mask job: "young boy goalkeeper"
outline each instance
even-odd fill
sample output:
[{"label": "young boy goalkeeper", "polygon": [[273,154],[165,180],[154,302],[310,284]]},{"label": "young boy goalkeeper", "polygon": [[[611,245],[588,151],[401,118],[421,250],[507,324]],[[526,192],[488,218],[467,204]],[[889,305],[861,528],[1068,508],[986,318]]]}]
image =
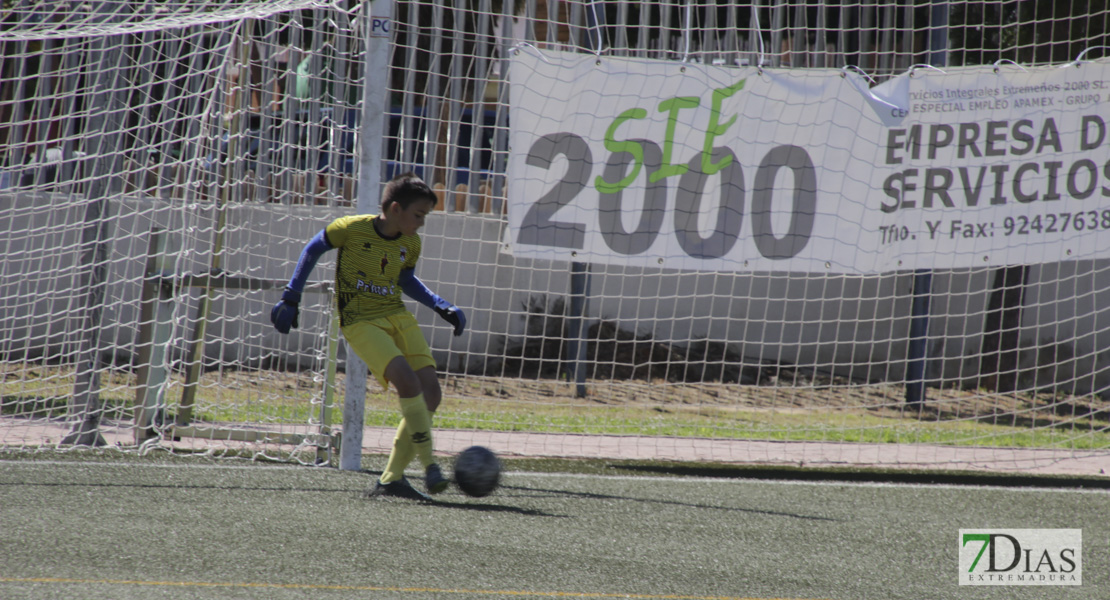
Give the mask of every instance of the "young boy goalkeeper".
[{"label": "young boy goalkeeper", "polygon": [[350,346],[384,387],[392,383],[398,393],[402,416],[387,465],[370,494],[418,499],[427,498],[411,486],[402,474],[415,455],[424,467],[426,489],[431,495],[444,491],[449,483],[434,460],[430,418],[441,402],[441,391],[430,350],[414,316],[403,306],[402,293],[432,309],[453,326],[456,337],[464,331],[466,320],[462,310],[433,293],[414,275],[423,244],[417,233],[436,204],[434,192],[418,177],[410,173],[395,177],[385,186],[379,215],[354,215],[335,219],[307,243],[280,301],[271,310],[271,322],[283,335],[298,326],[299,303],[304,286],[320,255],[337,247],[336,288],[341,329]]}]

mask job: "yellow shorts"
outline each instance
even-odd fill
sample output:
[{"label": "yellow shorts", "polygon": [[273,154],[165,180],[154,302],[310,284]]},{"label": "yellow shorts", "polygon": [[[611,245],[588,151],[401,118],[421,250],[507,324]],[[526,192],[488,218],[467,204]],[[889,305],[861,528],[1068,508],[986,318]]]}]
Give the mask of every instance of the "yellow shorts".
[{"label": "yellow shorts", "polygon": [[388,388],[389,382],[385,377],[385,368],[396,357],[403,355],[414,371],[436,364],[428,345],[414,316],[407,311],[372,320],[357,322],[343,327],[342,332],[350,347],[366,364],[370,371],[384,388]]}]

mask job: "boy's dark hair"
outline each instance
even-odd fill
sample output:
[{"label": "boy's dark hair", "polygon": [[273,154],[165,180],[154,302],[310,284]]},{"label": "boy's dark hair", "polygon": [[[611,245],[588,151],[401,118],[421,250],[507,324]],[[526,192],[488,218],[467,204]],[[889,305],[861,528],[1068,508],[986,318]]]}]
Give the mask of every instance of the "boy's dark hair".
[{"label": "boy's dark hair", "polygon": [[419,177],[410,171],[396,176],[386,184],[382,197],[381,206],[383,212],[387,211],[391,203],[398,203],[402,209],[407,209],[410,205],[419,200],[427,200],[436,205],[437,197],[430,187]]}]

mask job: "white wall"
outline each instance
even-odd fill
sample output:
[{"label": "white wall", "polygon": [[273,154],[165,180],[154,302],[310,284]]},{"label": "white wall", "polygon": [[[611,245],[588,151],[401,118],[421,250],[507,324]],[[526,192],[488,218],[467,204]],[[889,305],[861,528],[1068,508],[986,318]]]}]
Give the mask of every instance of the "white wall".
[{"label": "white wall", "polygon": [[[733,343],[750,361],[783,361],[848,374],[867,380],[902,380],[909,324],[912,274],[892,274],[879,277],[807,277],[800,274],[703,274],[593,266],[587,318],[617,321],[622,328],[681,346],[692,340],[708,339]],[[425,250],[417,273],[434,291],[464,308],[468,317],[468,334],[457,338],[430,310],[412,305],[442,366],[474,365],[491,358],[505,340],[523,335],[529,298],[567,298],[570,290],[569,264],[515,258],[503,252],[503,221],[487,214],[436,213],[424,230]],[[0,194],[0,245],[4,258],[0,281],[0,352],[4,357],[43,356],[58,359],[79,347],[86,312],[80,241],[84,207],[82,201],[40,194]],[[1110,264],[1075,261],[1033,266],[1026,294],[1021,337],[1023,367],[1067,384],[1076,377],[1081,391],[1110,388]],[[202,273],[209,268],[216,212],[211,204],[171,205],[152,199],[125,198],[112,202],[111,255],[102,335],[106,346],[118,350],[121,360],[129,360],[137,331],[140,286],[151,226],[167,228],[180,248],[174,270]],[[318,354],[327,325],[323,294],[306,298],[299,331],[284,337],[269,327],[269,308],[279,297],[278,291],[219,293],[213,306],[207,350],[209,358],[256,364],[281,358],[303,363]],[[305,242],[342,211],[338,208],[257,204],[231,206],[227,212],[223,266],[231,274],[281,282],[287,279]],[[972,378],[977,374],[979,348],[992,271],[936,272],[933,282],[929,377],[948,381]],[[175,321],[179,341],[191,326],[200,290],[180,296]],[[334,254],[325,255],[311,280],[330,281]]]}]

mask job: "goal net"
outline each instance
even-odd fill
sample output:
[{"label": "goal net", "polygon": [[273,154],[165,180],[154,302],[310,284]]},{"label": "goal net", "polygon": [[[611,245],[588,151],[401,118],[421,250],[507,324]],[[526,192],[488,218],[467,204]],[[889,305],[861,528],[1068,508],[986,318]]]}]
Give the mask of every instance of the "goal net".
[{"label": "goal net", "polygon": [[4,377],[2,442],[5,447],[68,447],[94,445],[153,448],[169,440],[177,450],[292,456],[313,460],[330,445],[337,332],[330,326],[329,287],[318,282],[307,290],[300,335],[280,336],[270,327],[266,316],[281,274],[322,220],[352,205],[352,84],[357,82],[359,45],[348,12],[320,8],[315,2],[17,2],[5,3],[0,104],[0,199],[4,224],[3,306],[6,315],[2,345]]},{"label": "goal net", "polygon": [[[59,449],[107,442],[125,448],[330,459],[347,390],[346,349],[333,322],[329,257],[315,269],[297,330],[287,337],[274,332],[267,316],[306,241],[335,217],[376,204],[377,190],[358,190],[363,168],[378,168],[381,180],[411,170],[434,186],[442,209],[428,221],[418,276],[468,313],[468,331],[458,338],[430,311],[412,304],[435,354],[447,399],[435,418],[440,451],[480,442],[506,454],[801,464],[1041,469],[1067,459],[1105,456],[1110,448],[1110,331],[1103,305],[1110,282],[1104,236],[1110,225],[1110,132],[1100,108],[1110,101],[1110,67],[1102,45],[1110,11],[1102,3],[914,3],[541,1],[393,2],[389,15],[370,15],[371,2],[92,2],[70,11],[48,2],[9,2],[0,29],[0,211],[4,227],[1,447]],[[365,400],[366,450],[388,449],[396,399],[370,381]],[[373,28],[389,33],[389,74],[366,74],[367,42]],[[369,114],[363,99],[372,86],[386,86],[386,114]],[[381,165],[364,162],[380,143]]]}]

